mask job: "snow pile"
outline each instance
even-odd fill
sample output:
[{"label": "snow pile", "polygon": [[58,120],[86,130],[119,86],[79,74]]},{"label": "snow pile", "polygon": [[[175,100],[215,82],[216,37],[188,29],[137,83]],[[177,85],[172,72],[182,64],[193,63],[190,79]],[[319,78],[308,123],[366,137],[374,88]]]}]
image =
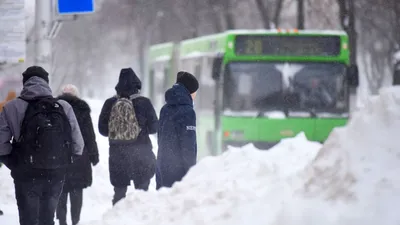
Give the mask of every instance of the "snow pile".
[{"label": "snow pile", "polygon": [[219,157],[207,157],[200,161],[188,174],[183,181],[178,183],[171,189],[162,189],[158,192],[148,192],[136,191],[129,195],[126,200],[116,205],[114,209],[105,214],[103,224],[117,224],[121,225],[130,224],[186,224],[209,223],[214,224],[215,220],[226,221],[234,215],[228,214],[233,209],[247,202],[254,202],[272,189],[276,188],[275,183],[279,183],[303,170],[316,155],[321,146],[320,144],[307,141],[303,133],[294,138],[285,140],[269,151],[257,151],[251,144],[240,149],[233,148]]},{"label": "snow pile", "polygon": [[[379,96],[370,98],[363,110],[355,114],[347,127],[335,130],[323,147],[310,168],[306,172],[304,185],[296,192],[310,201],[314,202],[313,206],[303,198],[297,203],[292,204],[292,210],[285,209],[302,216],[304,223],[299,223],[299,218],[293,217],[287,217],[278,222],[286,224],[303,224],[307,222],[313,224],[400,224],[400,215],[397,211],[400,200],[400,143],[398,138],[400,126],[400,88],[393,87],[381,90]],[[311,221],[310,217],[314,217]]]},{"label": "snow pile", "polygon": [[400,200],[400,144],[398,140],[398,131],[400,127],[400,88],[393,87],[381,91],[380,95],[369,100],[363,110],[354,115],[348,126],[334,130],[324,146],[306,141],[303,133],[292,139],[287,139],[269,151],[256,151],[251,145],[240,149],[233,149],[218,157],[209,157],[204,159],[188,173],[184,180],[170,189],[163,189],[158,192],[134,192],[104,215],[102,223],[92,223],[97,225],[168,224],[184,225],[197,224],[258,224],[262,225],[275,224],[295,225],[302,224],[341,224],[377,224],[386,225],[400,223],[400,215],[397,211]]}]

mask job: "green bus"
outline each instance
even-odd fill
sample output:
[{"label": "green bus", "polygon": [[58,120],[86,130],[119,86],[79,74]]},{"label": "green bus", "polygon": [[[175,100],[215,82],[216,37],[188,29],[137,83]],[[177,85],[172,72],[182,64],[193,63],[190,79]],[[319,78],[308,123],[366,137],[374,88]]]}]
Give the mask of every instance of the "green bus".
[{"label": "green bus", "polygon": [[358,87],[358,70],[356,65],[351,65],[348,37],[346,33],[341,31],[283,30],[233,30],[222,33],[185,40],[178,43],[167,43],[151,46],[149,50],[149,79],[145,88],[149,88],[149,94],[158,112],[163,105],[165,91],[173,85],[178,70],[184,70],[192,73],[199,79],[200,87],[194,105],[197,115],[197,131],[199,158],[210,155],[217,155],[226,150],[228,146],[240,147],[250,143],[259,149],[269,149],[284,138],[292,137],[303,131],[309,140],[321,142],[325,141],[333,128],[345,125],[349,117],[349,105],[350,89]]}]

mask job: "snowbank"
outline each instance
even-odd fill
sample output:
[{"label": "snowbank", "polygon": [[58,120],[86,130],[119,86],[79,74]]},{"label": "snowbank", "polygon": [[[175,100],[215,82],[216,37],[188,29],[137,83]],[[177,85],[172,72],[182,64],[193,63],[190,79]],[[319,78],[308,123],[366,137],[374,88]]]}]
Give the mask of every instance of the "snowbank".
[{"label": "snowbank", "polygon": [[277,188],[274,184],[284,181],[288,177],[298,174],[316,155],[321,146],[320,144],[307,141],[303,133],[294,138],[282,141],[279,145],[267,152],[256,150],[251,144],[240,149],[233,148],[219,157],[207,157],[200,161],[198,165],[191,169],[182,182],[178,183],[171,189],[162,189],[158,192],[148,192],[136,191],[129,195],[127,199],[116,205],[114,209],[105,214],[103,224],[117,224],[121,225],[128,224],[185,224],[210,223],[214,224],[218,220],[232,223],[234,214],[230,214],[235,208],[247,202],[254,202],[266,193]]},{"label": "snowbank", "polygon": [[[370,98],[363,110],[356,113],[348,126],[334,131],[310,167],[305,172],[305,182],[298,192],[304,198],[299,201],[302,207],[290,211],[302,216],[302,222],[329,224],[400,224],[400,214],[396,213],[400,200],[400,143],[398,139],[400,124],[400,88],[393,87],[381,90],[379,96]],[[299,219],[284,218],[280,222],[287,224],[299,224]],[[313,201],[316,205],[311,205],[307,200]],[[307,221],[313,215],[314,219]]]},{"label": "snowbank", "polygon": [[354,115],[348,126],[334,130],[324,146],[306,141],[303,133],[292,139],[285,140],[268,152],[255,150],[251,145],[240,149],[233,149],[218,157],[209,157],[204,159],[188,173],[184,180],[170,189],[163,189],[158,192],[134,192],[104,215],[102,223],[92,223],[97,225],[170,224],[180,225],[201,224],[258,224],[262,225],[275,224],[295,225],[302,224],[338,224],[374,224],[386,225],[399,223],[398,204],[400,200],[400,145],[397,138],[400,127],[400,88],[391,87],[382,91],[379,96],[370,99],[363,110]]}]

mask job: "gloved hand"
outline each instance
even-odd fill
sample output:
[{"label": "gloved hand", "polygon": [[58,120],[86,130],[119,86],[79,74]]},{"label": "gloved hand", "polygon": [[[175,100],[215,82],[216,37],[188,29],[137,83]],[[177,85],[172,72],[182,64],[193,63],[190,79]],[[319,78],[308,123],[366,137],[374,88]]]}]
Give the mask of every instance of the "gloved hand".
[{"label": "gloved hand", "polygon": [[93,166],[96,166],[99,162],[99,155],[89,155],[90,162],[91,162]]}]

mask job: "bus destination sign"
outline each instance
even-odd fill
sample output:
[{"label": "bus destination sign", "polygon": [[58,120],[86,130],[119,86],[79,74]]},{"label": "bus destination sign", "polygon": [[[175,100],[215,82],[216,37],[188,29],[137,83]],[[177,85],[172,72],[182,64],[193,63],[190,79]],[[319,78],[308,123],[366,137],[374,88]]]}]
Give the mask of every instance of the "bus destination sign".
[{"label": "bus destination sign", "polygon": [[337,56],[340,54],[341,46],[341,41],[339,36],[278,36],[244,35],[237,35],[235,42],[235,55],[258,55],[281,56]]}]

